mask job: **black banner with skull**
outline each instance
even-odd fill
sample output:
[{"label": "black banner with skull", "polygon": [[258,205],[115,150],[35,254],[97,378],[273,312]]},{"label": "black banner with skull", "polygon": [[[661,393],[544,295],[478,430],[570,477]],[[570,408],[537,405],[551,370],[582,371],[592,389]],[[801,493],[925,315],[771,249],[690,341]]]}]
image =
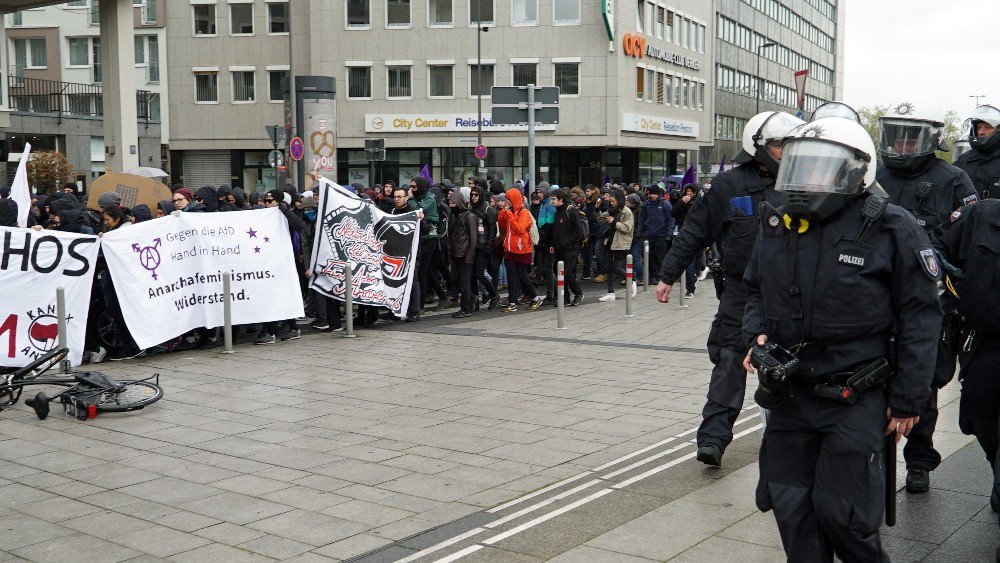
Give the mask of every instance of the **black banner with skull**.
[{"label": "black banner with skull", "polygon": [[316,192],[321,196],[312,256],[310,286],[326,296],[345,301],[345,270],[351,268],[353,303],[386,308],[399,317],[405,316],[412,286],[419,240],[419,218],[416,211],[398,215],[387,214],[378,209],[370,200],[362,199],[326,179],[321,179]]}]

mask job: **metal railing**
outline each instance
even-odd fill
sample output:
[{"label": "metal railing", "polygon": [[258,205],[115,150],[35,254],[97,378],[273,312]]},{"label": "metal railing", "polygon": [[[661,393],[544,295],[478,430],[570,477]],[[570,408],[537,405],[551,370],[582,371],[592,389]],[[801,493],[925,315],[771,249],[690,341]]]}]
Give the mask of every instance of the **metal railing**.
[{"label": "metal railing", "polygon": [[[76,117],[102,117],[104,114],[102,86],[98,85],[63,82],[31,78],[27,78],[19,74],[13,74],[8,77],[8,95],[12,112],[55,114],[61,120],[63,116]],[[136,93],[137,117],[148,124],[153,116],[150,108],[159,94],[139,89]]]}]

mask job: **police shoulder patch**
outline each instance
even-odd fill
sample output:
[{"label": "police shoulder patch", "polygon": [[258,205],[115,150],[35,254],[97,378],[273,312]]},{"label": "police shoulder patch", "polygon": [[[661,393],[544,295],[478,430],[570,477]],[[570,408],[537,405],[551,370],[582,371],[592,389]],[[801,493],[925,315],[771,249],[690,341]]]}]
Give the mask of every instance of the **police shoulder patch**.
[{"label": "police shoulder patch", "polygon": [[918,258],[923,270],[931,280],[938,281],[941,275],[941,269],[938,261],[932,249],[929,248],[925,249],[917,249]]}]

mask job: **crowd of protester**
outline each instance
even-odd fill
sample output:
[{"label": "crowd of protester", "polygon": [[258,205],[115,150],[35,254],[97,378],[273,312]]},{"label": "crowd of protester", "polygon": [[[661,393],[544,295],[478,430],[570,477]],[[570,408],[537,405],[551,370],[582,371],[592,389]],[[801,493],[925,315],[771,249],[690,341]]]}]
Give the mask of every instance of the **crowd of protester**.
[{"label": "crowd of protester", "polygon": [[[661,262],[689,210],[702,191],[700,184],[615,184],[576,186],[568,189],[542,181],[529,192],[520,180],[507,187],[498,179],[468,178],[464,186],[417,177],[404,186],[388,182],[366,188],[358,183],[345,187],[389,215],[419,211],[421,228],[413,284],[404,321],[417,322],[424,310],[455,308],[454,318],[466,318],[483,309],[510,312],[557,304],[557,264],[564,263],[565,306],[579,306],[585,299],[584,281],[592,280],[603,302],[615,301],[623,290],[635,293],[648,267],[650,283],[656,284]],[[233,328],[236,334],[256,334],[254,344],[265,345],[301,337],[298,323],[310,319],[313,331],[342,332],[345,312],[341,303],[309,288],[311,245],[318,220],[319,192],[298,193],[291,187],[247,194],[241,188],[229,186],[190,188],[175,183],[171,199],[160,201],[153,210],[143,203],[127,209],[116,192],[103,193],[92,210],[78,197],[75,183],[53,194],[33,196],[29,219],[30,228],[98,235],[175,213],[217,213],[277,207],[286,217],[307,318]],[[89,362],[127,359],[149,354],[221,346],[219,329],[200,328],[147,351],[139,348],[128,332],[104,257],[98,259],[86,345]],[[6,193],[0,193],[0,226],[16,227],[17,205]],[[699,273],[708,271],[701,258],[687,270],[686,295],[693,298]],[[633,255],[635,280],[626,287],[626,257]],[[397,321],[388,311],[368,311],[375,320]],[[643,246],[649,242],[649,264],[643,264]]]}]

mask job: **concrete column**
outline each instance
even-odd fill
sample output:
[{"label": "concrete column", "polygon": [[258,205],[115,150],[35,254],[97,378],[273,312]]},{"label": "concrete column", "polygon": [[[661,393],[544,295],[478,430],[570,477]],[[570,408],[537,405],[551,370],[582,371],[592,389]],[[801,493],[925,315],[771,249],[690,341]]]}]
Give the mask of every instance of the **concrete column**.
[{"label": "concrete column", "polygon": [[106,163],[113,172],[121,172],[139,165],[139,154],[134,51],[133,0],[100,0],[101,55],[102,59],[104,130],[107,158]]}]

